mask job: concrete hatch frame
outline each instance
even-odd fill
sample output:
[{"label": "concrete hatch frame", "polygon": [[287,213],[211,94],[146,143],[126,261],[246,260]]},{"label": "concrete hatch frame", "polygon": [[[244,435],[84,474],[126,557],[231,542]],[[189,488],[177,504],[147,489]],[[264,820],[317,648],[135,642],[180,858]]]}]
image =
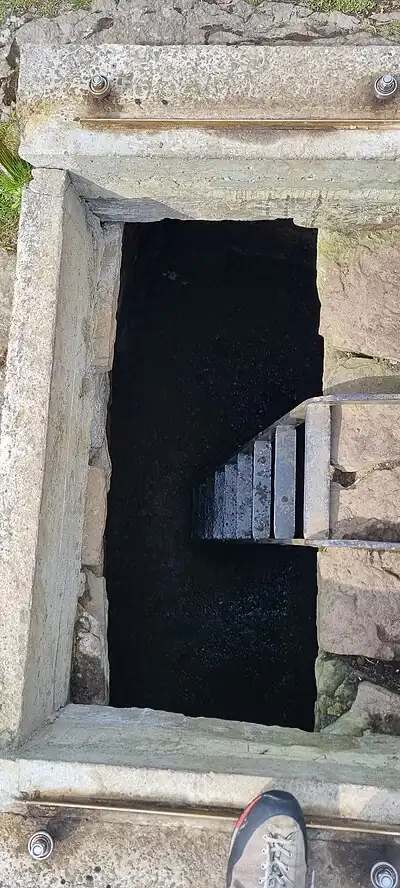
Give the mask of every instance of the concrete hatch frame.
[{"label": "concrete hatch frame", "polygon": [[[400,99],[381,107],[373,96],[373,82],[384,69],[400,70],[400,51],[395,47],[276,48],[244,47],[29,47],[23,49],[20,86],[20,111],[24,124],[22,155],[39,167],[24,194],[0,444],[0,504],[1,508],[0,595],[2,614],[0,641],[2,761],[1,803],[4,810],[23,810],[28,799],[158,803],[210,807],[240,808],[262,787],[278,783],[296,793],[309,815],[400,824],[400,777],[399,740],[374,735],[358,739],[303,733],[297,730],[188,718],[177,714],[68,704],[73,629],[81,581],[81,557],[93,403],[93,369],[109,369],[110,356],[102,346],[114,337],[122,222],[165,218],[293,218],[297,224],[330,228],[399,226],[398,160],[400,155],[399,117]],[[150,118],[189,115],[195,119],[281,119],[295,113],[301,118],[359,119],[362,129],[278,130],[245,128],[153,130]],[[149,104],[143,114],[149,130],[89,129],[83,120],[90,116],[126,117],[142,108],[134,100]],[[100,70],[113,80],[106,113],[88,103],[88,78]],[[286,83],[280,108],[272,76],[274,71],[285,71]],[[383,129],[364,129],[365,117],[380,121]],[[320,88],[318,106],[314,89],[316,71]]]}]

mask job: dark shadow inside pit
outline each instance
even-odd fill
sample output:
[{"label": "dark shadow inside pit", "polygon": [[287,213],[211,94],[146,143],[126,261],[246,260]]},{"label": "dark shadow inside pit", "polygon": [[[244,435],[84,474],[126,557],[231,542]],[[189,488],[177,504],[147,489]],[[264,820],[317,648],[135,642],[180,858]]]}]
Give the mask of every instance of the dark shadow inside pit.
[{"label": "dark shadow inside pit", "polygon": [[322,391],[322,340],[318,337],[319,305],[316,287],[316,231],[296,227],[291,221],[202,223],[169,220],[125,227],[120,306],[109,423],[110,448],[113,468],[106,539],[106,569],[109,600],[109,639],[112,706],[136,706],[209,716],[312,729],[315,697],[314,664],[316,653],[316,550],[298,548],[195,541],[191,539],[191,488],[257,433],[301,401]]}]

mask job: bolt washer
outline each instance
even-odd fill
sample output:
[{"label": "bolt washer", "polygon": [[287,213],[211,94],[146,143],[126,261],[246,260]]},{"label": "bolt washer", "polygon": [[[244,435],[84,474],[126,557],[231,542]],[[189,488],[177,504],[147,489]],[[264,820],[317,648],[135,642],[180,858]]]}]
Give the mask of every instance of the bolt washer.
[{"label": "bolt washer", "polygon": [[28,850],[30,855],[34,860],[41,861],[48,859],[51,855],[54,849],[54,841],[51,835],[47,831],[43,830],[36,833],[31,836],[28,843]]},{"label": "bolt washer", "polygon": [[395,888],[398,884],[398,872],[389,862],[377,862],[372,868],[370,876],[371,882],[374,888]]},{"label": "bolt washer", "polygon": [[110,84],[108,78],[104,75],[100,74],[96,74],[89,80],[89,88],[91,93],[97,98],[103,98],[109,93],[110,89]]},{"label": "bolt washer", "polygon": [[391,97],[397,92],[398,88],[398,82],[396,78],[391,74],[386,74],[381,76],[375,81],[374,88],[375,94],[378,99],[386,99]]}]

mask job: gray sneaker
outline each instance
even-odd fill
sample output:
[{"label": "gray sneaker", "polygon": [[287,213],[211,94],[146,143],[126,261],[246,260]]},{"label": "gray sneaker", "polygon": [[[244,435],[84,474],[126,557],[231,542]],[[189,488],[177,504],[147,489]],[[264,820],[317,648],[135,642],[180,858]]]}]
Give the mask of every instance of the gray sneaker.
[{"label": "gray sneaker", "polygon": [[227,888],[266,888],[305,888],[307,864],[307,841],[305,820],[299,804],[291,794],[278,790],[273,790],[261,794],[253,800],[243,813],[236,826],[231,843],[227,875]]}]

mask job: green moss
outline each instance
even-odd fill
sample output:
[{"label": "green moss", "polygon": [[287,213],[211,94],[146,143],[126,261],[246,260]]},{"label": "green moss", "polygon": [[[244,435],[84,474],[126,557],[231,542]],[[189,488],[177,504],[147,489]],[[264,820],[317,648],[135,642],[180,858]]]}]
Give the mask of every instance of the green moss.
[{"label": "green moss", "polygon": [[376,26],[376,29],[380,36],[390,39],[400,40],[400,20],[397,20],[384,24]]},{"label": "green moss", "polygon": [[0,21],[3,20],[7,13],[21,13],[29,11],[40,17],[44,16],[53,17],[57,15],[61,9],[90,9],[91,4],[91,0],[68,0],[67,4],[61,0],[36,0],[36,3],[31,0],[0,0]]},{"label": "green moss", "polygon": [[[18,234],[19,219],[23,186],[25,182],[29,181],[30,175],[29,166],[18,159],[19,132],[16,118],[11,118],[9,122],[0,125],[0,155],[4,154],[7,150],[12,152],[11,163],[11,175],[6,177],[0,164],[0,249],[15,250]],[[6,156],[3,161],[7,162]]]},{"label": "green moss", "polygon": [[308,4],[313,11],[318,12],[330,12],[337,11],[351,15],[367,15],[372,12],[377,5],[375,0],[308,0]]},{"label": "green moss", "polygon": [[[351,254],[359,248],[375,249],[380,246],[389,246],[400,247],[400,228],[391,228],[375,230],[364,230],[360,228],[351,230],[345,232],[332,230],[320,230],[318,237],[318,252],[319,260],[323,257],[330,261],[343,265],[348,264]],[[319,272],[322,273],[322,263],[319,261]]]}]

